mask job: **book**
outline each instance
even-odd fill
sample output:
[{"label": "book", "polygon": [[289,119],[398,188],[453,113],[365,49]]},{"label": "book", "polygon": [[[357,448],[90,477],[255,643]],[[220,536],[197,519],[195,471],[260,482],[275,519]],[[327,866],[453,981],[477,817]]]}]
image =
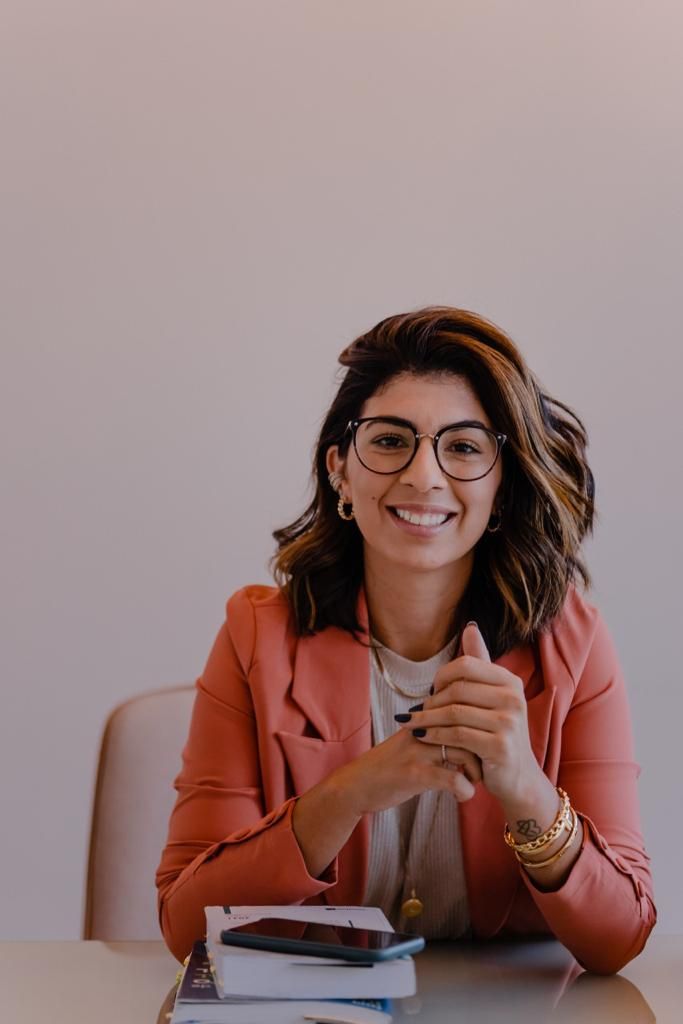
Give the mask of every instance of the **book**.
[{"label": "book", "polygon": [[383,962],[353,963],[336,959],[253,950],[222,944],[220,931],[268,917],[392,931],[391,926],[380,909],[367,907],[294,906],[244,907],[205,907],[207,929],[206,946],[219,996],[267,997],[271,999],[358,999],[397,998],[413,995],[416,990],[415,969],[412,957],[401,957]]},{"label": "book", "polygon": [[203,942],[196,942],[182,974],[169,1024],[302,1024],[306,1021],[327,1022],[334,1024],[391,1024],[390,1002],[386,999],[364,1000],[293,999],[275,1000],[261,998],[219,997],[209,959]]}]

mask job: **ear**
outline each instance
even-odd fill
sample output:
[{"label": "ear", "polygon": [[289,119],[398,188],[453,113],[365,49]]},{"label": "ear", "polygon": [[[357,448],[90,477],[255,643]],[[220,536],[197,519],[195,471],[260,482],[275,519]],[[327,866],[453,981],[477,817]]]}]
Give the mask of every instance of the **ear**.
[{"label": "ear", "polygon": [[504,505],[504,490],[503,483],[502,480],[497,489],[492,506],[492,512],[494,513],[499,514]]},{"label": "ear", "polygon": [[333,445],[328,448],[326,454],[326,466],[328,473],[339,472],[346,480],[345,467],[345,459],[339,456],[338,445]]}]

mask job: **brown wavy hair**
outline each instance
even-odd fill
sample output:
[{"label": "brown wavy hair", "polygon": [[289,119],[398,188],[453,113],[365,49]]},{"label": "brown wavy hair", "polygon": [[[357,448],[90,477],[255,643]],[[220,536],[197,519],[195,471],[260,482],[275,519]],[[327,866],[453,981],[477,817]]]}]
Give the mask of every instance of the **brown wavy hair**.
[{"label": "brown wavy hair", "polygon": [[310,635],[332,625],[349,631],[362,642],[368,642],[356,617],[356,602],[363,575],[363,539],[355,522],[342,522],[337,513],[338,497],[327,480],[326,453],[335,444],[343,458],[351,442],[347,422],[360,416],[365,402],[395,377],[406,373],[425,376],[457,375],[469,382],[495,428],[509,437],[500,454],[503,460],[500,500],[503,507],[501,531],[484,533],[475,548],[472,576],[453,617],[453,635],[470,618],[477,621],[494,659],[517,645],[529,642],[561,611],[569,586],[579,580],[589,588],[590,575],[578,552],[584,536],[592,531],[594,516],[594,478],[586,460],[587,434],[581,421],[571,409],[542,390],[515,344],[499,327],[473,312],[451,307],[433,306],[386,318],[343,349],[338,361],[347,370],[324,420],[316,443],[312,480],[315,493],[309,505],[294,522],[273,532],[278,548],[271,562],[275,579],[287,598],[298,635]]}]

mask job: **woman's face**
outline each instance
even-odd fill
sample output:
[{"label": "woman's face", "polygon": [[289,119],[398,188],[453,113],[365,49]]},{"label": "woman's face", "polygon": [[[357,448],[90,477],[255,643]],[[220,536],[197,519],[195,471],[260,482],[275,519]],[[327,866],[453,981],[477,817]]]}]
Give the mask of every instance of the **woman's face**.
[{"label": "woman's face", "polygon": [[[410,466],[392,475],[380,475],[364,468],[351,444],[344,459],[340,459],[336,445],[327,452],[327,471],[339,471],[343,476],[342,491],[345,501],[352,503],[357,526],[363,536],[366,565],[402,567],[412,571],[437,571],[452,567],[463,560],[463,569],[471,564],[474,547],[483,534],[496,505],[496,496],[502,480],[501,457],[487,475],[478,480],[460,481],[447,476],[437,463],[431,439],[422,437]],[[489,420],[468,380],[454,375],[431,377],[402,374],[364,403],[360,416],[392,416],[409,420],[419,432],[433,434],[445,426],[465,420],[479,420],[485,427],[499,428]],[[442,524],[416,528],[398,517],[396,508],[412,514],[448,513],[449,517]]]}]

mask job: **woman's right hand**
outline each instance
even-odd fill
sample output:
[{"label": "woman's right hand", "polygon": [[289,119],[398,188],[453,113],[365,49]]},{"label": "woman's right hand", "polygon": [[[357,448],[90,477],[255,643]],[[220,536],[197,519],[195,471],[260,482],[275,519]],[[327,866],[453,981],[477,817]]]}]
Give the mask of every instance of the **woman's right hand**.
[{"label": "woman's right hand", "polygon": [[459,801],[466,801],[474,795],[474,784],[481,780],[481,766],[477,756],[458,748],[448,747],[447,751],[450,767],[443,767],[441,760],[441,747],[420,743],[410,731],[399,730],[395,734],[340,768],[298,798],[292,815],[292,826],[310,875],[318,878],[334,859],[363,815],[383,810],[400,804],[428,789],[447,790]]},{"label": "woman's right hand", "polygon": [[384,810],[402,803],[426,790],[446,790],[462,803],[474,796],[474,785],[482,779],[481,762],[473,753],[458,748],[446,747],[450,768],[442,765],[440,746],[430,748],[415,739],[409,730],[401,730],[332,773],[325,781],[338,792],[342,790],[349,802],[349,806],[358,816]]}]

